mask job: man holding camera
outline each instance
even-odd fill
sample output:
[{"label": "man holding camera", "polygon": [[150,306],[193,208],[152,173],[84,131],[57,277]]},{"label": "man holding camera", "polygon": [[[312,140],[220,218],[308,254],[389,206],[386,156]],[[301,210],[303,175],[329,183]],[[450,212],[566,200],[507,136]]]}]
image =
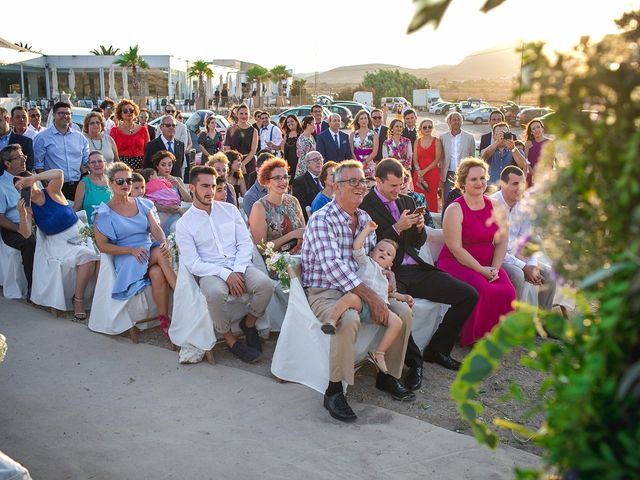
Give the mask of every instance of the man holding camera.
[{"label": "man holding camera", "polygon": [[488,184],[499,185],[501,173],[506,166],[515,165],[526,172],[527,168],[524,152],[519,150],[515,145],[516,135],[510,132],[508,124],[504,122],[500,122],[493,126],[493,136],[494,142],[485,149],[482,154],[482,159],[486,161],[489,165],[489,177]]}]

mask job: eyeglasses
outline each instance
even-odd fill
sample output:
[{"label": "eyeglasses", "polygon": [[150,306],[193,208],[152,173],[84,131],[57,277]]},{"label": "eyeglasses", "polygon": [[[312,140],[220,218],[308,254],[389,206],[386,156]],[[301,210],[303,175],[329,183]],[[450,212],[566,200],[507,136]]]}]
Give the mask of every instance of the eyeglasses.
[{"label": "eyeglasses", "polygon": [[372,116],[371,118],[375,120],[383,119],[382,118],[382,116]]},{"label": "eyeglasses", "polygon": [[335,183],[348,183],[349,185],[350,186],[355,188],[356,187],[360,186],[362,187],[367,185],[367,180],[364,178],[354,178],[346,180],[341,180]]},{"label": "eyeglasses", "polygon": [[132,177],[127,177],[125,178],[116,178],[114,181],[115,184],[119,186],[123,186],[125,183],[125,182],[129,185],[130,185],[134,182],[133,181]]},{"label": "eyeglasses", "polygon": [[124,113],[134,113],[135,110],[132,108],[123,108],[122,111]]},{"label": "eyeglasses", "polygon": [[38,118],[42,116],[39,114],[30,114],[29,117],[32,118]]},{"label": "eyeglasses", "polygon": [[95,165],[104,164],[104,160],[93,160],[88,162],[91,165]]},{"label": "eyeglasses", "polygon": [[90,125],[100,125],[103,124],[99,121],[91,121],[87,124]]},{"label": "eyeglasses", "polygon": [[63,112],[60,111],[56,112],[56,115],[61,116],[71,116],[71,112],[61,111]]},{"label": "eyeglasses", "polygon": [[174,123],[171,124],[163,123],[160,125],[168,128],[174,128],[178,125]]},{"label": "eyeglasses", "polygon": [[284,180],[289,181],[291,177],[288,175],[279,175],[271,177],[270,176],[270,180],[275,180],[276,182],[280,182]]},{"label": "eyeglasses", "polygon": [[20,154],[15,157],[11,159],[11,161],[22,160],[22,161],[26,161],[27,160],[27,156],[23,154]]},{"label": "eyeglasses", "polygon": [[166,110],[164,111],[168,114],[172,114],[176,112],[176,110]]},{"label": "eyeglasses", "polygon": [[422,127],[422,130],[433,129],[433,126],[431,125],[426,125]]}]

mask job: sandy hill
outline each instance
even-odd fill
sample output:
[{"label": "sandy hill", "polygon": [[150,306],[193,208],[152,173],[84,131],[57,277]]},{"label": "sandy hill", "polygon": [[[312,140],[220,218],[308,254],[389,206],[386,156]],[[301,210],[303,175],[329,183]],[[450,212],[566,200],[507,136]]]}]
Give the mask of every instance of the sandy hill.
[{"label": "sandy hill", "polygon": [[[513,47],[494,50],[482,51],[468,56],[456,65],[443,65],[430,68],[418,69],[412,69],[394,65],[384,64],[371,64],[344,66],[324,72],[318,73],[318,83],[333,84],[359,84],[367,72],[373,72],[380,69],[397,69],[401,72],[407,72],[422,78],[426,77],[432,82],[445,79],[449,81],[454,80],[459,81],[484,79],[489,80],[513,78],[519,74],[520,62],[520,56]],[[315,81],[315,73],[303,73],[295,75],[311,82]]]}]

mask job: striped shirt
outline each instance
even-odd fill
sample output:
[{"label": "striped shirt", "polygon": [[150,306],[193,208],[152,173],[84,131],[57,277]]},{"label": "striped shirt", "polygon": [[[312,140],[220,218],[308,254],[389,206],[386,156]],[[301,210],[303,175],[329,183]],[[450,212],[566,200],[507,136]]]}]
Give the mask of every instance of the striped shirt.
[{"label": "striped shirt", "polygon": [[[340,207],[334,200],[311,216],[304,233],[302,249],[303,285],[307,287],[335,289],[344,292],[350,291],[362,283],[356,272],[360,266],[353,257],[353,241],[371,218],[366,212],[360,209],[356,210],[358,224],[354,235],[351,229],[351,216]],[[364,251],[369,252],[376,243],[376,237],[373,231],[367,238],[364,245]]]}]

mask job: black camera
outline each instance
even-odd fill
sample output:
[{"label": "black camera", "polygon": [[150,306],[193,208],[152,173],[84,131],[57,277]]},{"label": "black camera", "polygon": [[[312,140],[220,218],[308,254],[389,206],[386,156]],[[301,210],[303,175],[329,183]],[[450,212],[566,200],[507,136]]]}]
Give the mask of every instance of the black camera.
[{"label": "black camera", "polygon": [[505,132],[503,135],[503,139],[506,140],[516,140],[516,136],[514,133],[510,132]]}]

